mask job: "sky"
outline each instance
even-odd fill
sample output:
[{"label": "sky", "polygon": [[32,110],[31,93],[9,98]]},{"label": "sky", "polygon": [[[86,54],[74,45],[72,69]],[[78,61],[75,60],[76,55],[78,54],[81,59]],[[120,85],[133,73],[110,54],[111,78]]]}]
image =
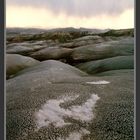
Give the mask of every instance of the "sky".
[{"label": "sky", "polygon": [[82,27],[89,28],[94,28],[103,29],[110,28],[115,29],[134,28],[134,0],[6,0],[6,26],[9,27],[16,27],[37,28],[48,28],[46,29],[56,28],[73,27],[78,28]]}]

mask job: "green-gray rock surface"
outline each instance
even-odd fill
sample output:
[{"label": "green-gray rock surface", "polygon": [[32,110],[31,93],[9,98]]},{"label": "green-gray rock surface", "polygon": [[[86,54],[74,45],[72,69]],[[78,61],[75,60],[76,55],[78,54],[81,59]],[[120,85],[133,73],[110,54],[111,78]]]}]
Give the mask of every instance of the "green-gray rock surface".
[{"label": "green-gray rock surface", "polygon": [[6,57],[6,76],[7,78],[14,75],[18,72],[26,68],[39,64],[39,61],[36,60],[32,58],[23,56],[22,55],[14,54],[7,54]]}]

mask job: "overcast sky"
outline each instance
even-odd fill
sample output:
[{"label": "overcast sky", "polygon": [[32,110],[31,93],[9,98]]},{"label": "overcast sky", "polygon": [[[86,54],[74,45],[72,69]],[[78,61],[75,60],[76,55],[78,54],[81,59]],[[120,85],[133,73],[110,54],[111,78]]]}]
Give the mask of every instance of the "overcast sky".
[{"label": "overcast sky", "polygon": [[48,28],[67,27],[71,26],[76,27],[100,28],[132,28],[134,25],[134,0],[7,0],[6,3],[6,19],[7,27],[35,27]]}]

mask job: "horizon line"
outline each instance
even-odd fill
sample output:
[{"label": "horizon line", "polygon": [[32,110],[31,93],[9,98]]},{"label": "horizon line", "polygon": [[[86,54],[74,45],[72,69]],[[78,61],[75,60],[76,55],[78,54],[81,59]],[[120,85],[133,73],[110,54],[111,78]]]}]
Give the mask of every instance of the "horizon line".
[{"label": "horizon line", "polygon": [[134,29],[135,27],[121,28],[94,28],[90,27],[92,28],[82,27],[69,27],[71,26],[67,27],[54,27],[50,28],[40,27],[16,27],[12,26],[14,27],[6,27],[7,30],[7,28],[11,28],[24,29],[39,29],[46,30],[59,29],[73,28],[76,29],[83,29],[81,28],[86,29],[90,29],[93,30],[91,29],[100,30],[116,30],[129,29]]}]

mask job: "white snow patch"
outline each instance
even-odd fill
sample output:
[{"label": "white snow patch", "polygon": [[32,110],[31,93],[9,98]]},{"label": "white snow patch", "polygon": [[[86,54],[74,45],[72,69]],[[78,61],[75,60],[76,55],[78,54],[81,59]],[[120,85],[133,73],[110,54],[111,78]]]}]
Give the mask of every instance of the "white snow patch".
[{"label": "white snow patch", "polygon": [[96,103],[99,98],[97,95],[93,94],[92,94],[90,99],[88,99],[85,103],[80,106],[72,106],[68,109],[61,108],[60,105],[60,104],[65,102],[68,101],[74,100],[79,96],[71,97],[66,97],[61,99],[55,100],[57,99],[48,100],[42,107],[39,111],[35,113],[36,121],[36,122],[38,129],[42,128],[40,127],[49,126],[47,125],[52,124],[56,127],[63,127],[65,125],[69,125],[70,123],[64,121],[63,117],[70,117],[77,120],[85,121],[89,121],[94,117],[93,110],[94,107]]},{"label": "white snow patch", "polygon": [[81,106],[73,106],[70,108],[72,117],[73,118],[77,120],[88,121],[92,120],[93,116],[94,118],[93,109],[94,105],[95,107],[96,102],[99,98],[97,95],[93,94],[92,94],[90,99],[89,99]]},{"label": "white snow patch", "polygon": [[76,99],[77,98],[79,97],[77,96],[70,97],[66,96],[64,97],[61,98],[63,99],[52,99],[47,101],[38,112],[35,113],[35,116],[37,121],[37,125],[38,129],[44,126],[47,126],[52,123],[53,124],[57,127],[61,127],[67,124],[71,124],[70,123],[66,123],[63,119],[63,116],[69,116],[70,112],[69,110],[66,110],[60,107],[60,104],[65,102],[67,101],[71,101]]},{"label": "white snow patch", "polygon": [[86,82],[88,84],[100,84],[98,85],[102,84],[100,85],[105,84],[109,84],[111,82],[103,80],[102,81],[98,81]]}]

